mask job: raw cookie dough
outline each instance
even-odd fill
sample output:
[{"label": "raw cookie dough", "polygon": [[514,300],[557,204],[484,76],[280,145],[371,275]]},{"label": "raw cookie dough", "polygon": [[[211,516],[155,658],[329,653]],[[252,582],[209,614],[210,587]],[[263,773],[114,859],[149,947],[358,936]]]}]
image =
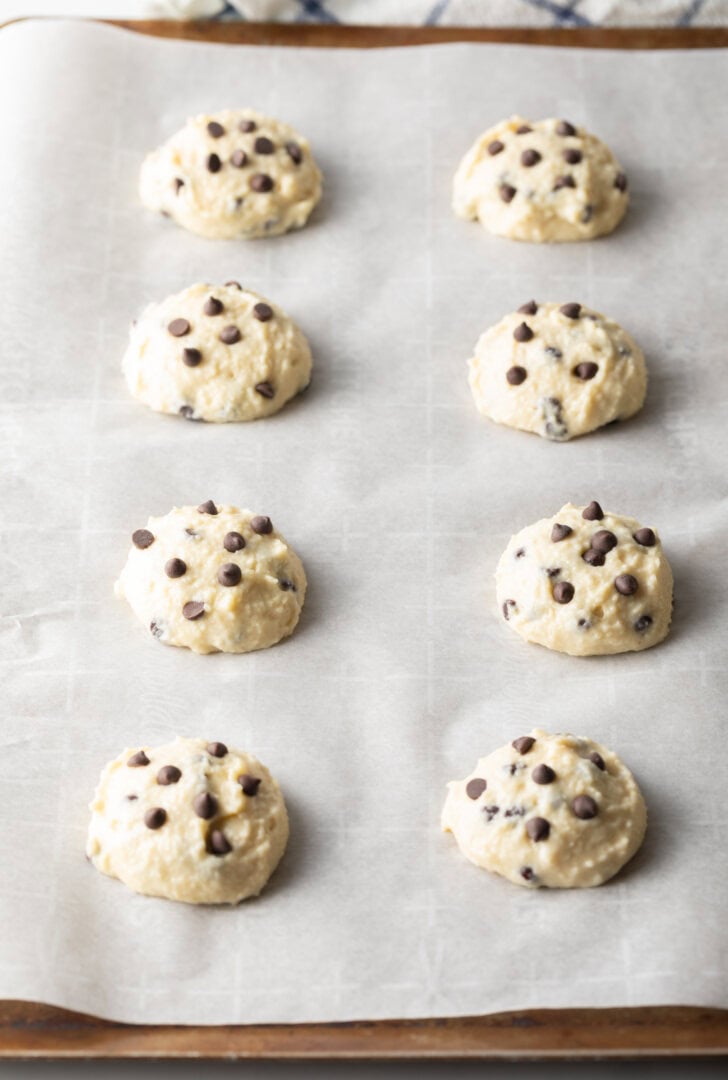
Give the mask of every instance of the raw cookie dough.
[{"label": "raw cookie dough", "polygon": [[614,753],[587,738],[566,734],[550,734],[537,728],[478,761],[475,770],[463,781],[451,781],[442,816],[442,828],[453,833],[462,853],[473,863],[527,887],[576,888],[598,886],[616,874],[641,846],[646,827],[646,805],[632,774]]},{"label": "raw cookie dough", "polygon": [[131,395],[158,412],[183,415],[186,419],[219,422],[252,420],[273,414],[310,383],[312,361],[307,339],[281,308],[233,281],[223,286],[197,284],[148,307],[131,328],[129,345],[121,364]]},{"label": "raw cookie dough", "polygon": [[469,365],[469,381],[478,412],[500,423],[562,442],[607,424],[633,416],[642,407],[646,393],[647,375],[643,353],[629,335],[614,321],[577,303],[537,303],[531,300],[481,335]]},{"label": "raw cookie dough", "polygon": [[623,217],[628,205],[627,178],[609,148],[589,133],[563,120],[550,119],[534,122],[515,116],[485,132],[468,151],[457,170],[454,181],[453,208],[458,217],[477,220],[492,233],[513,239],[535,242],[573,241],[590,239],[611,232]]},{"label": "raw cookie dough", "polygon": [[308,141],[288,125],[249,109],[228,109],[212,115],[199,115],[188,120],[186,125],[158,149],[147,156],[141,168],[140,193],[142,203],[151,210],[165,214],[193,233],[213,239],[250,238],[278,235],[303,226],[321,195],[321,174],[312,156]]},{"label": "raw cookie dough", "polygon": [[103,770],[91,807],[92,814],[87,841],[87,855],[98,870],[119,880],[138,893],[198,904],[236,903],[261,892],[285,851],[289,829],[285,804],[279,787],[265,766],[247,753],[228,749],[223,743],[191,738],[179,738],[166,746],[127,749]]},{"label": "raw cookie dough", "polygon": [[135,613],[155,638],[167,644],[186,647],[198,653],[224,652],[241,653],[269,647],[292,633],[297,623],[306,593],[306,578],[300,559],[273,526],[269,518],[230,506],[217,507],[211,500],[196,508],[191,506],[175,508],[163,517],[150,518],[145,528],[134,531],[127,562],[114,588],[117,596],[127,599]]}]

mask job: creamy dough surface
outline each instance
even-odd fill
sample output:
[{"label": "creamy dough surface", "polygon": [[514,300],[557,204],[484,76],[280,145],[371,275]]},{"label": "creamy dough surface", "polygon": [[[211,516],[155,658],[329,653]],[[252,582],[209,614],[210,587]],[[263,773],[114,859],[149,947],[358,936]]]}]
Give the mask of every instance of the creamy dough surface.
[{"label": "creamy dough surface", "polygon": [[478,411],[491,420],[562,442],[635,414],[643,406],[648,378],[643,353],[631,337],[614,321],[577,303],[537,303],[531,300],[483,333],[469,362],[469,382]]},{"label": "creamy dough surface", "polygon": [[669,631],[672,611],[673,575],[656,531],[642,526],[634,519],[605,511],[594,501],[585,508],[567,504],[554,517],[541,520],[515,533],[500,559],[496,573],[497,600],[502,618],[524,639],[561,652],[580,656],[609,654],[647,649],[663,640]]},{"label": "creamy dough surface", "polygon": [[149,518],[146,528],[135,530],[125,566],[114,588],[117,596],[125,598],[152,636],[166,644],[186,647],[197,653],[227,652],[240,653],[266,648],[292,633],[298,621],[306,592],[306,578],[300,559],[267,517],[231,506],[217,506],[210,500],[199,507],[174,508],[166,516]]},{"label": "creamy dough surface", "polygon": [[490,232],[513,239],[534,242],[550,242],[588,240],[612,231],[623,217],[628,205],[627,178],[611,151],[605,144],[582,128],[565,121],[552,118],[534,122],[515,115],[491,128],[478,138],[461,162],[454,178],[453,209],[459,217],[478,220]]},{"label": "creamy dough surface", "polygon": [[312,360],[308,343],[302,332],[281,308],[234,281],[223,285],[196,284],[148,307],[131,328],[129,345],[121,364],[131,395],[156,411],[212,422],[247,421],[271,415],[310,384]]},{"label": "creamy dough surface", "polygon": [[119,880],[138,893],[198,904],[233,904],[261,892],[285,851],[289,829],[286,808],[279,786],[264,765],[247,753],[228,749],[224,744],[197,738],[177,738],[174,742],[154,749],[147,746],[126,749],[103,770],[90,810],[92,814],[87,841],[87,855],[98,870]]},{"label": "creamy dough surface", "polygon": [[184,127],[144,160],[140,178],[140,195],[142,203],[151,210],[165,214],[193,233],[213,239],[254,238],[278,235],[303,226],[321,196],[321,174],[313,158],[308,141],[288,125],[249,109],[228,109],[216,113],[199,115],[189,119]]},{"label": "creamy dough surface", "polygon": [[633,776],[616,755],[590,739],[567,734],[550,734],[537,728],[479,760],[474,770],[464,781],[451,781],[442,816],[442,828],[453,833],[462,854],[476,865],[503,876],[517,884],[530,887],[574,888],[598,886],[616,874],[641,846],[646,827],[646,806]]}]

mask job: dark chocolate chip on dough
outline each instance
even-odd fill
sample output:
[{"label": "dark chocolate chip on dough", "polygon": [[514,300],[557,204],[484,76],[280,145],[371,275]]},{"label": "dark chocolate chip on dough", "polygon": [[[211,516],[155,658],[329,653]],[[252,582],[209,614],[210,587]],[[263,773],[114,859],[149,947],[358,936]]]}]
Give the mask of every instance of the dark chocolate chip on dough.
[{"label": "dark chocolate chip on dough", "polygon": [[512,745],[519,753],[523,755],[529,752],[532,748],[536,740],[532,737],[528,736],[524,736],[513,740]]},{"label": "dark chocolate chip on dough", "polygon": [[154,543],[155,537],[148,529],[137,529],[132,535],[132,542],[136,548],[143,550],[149,547]]},{"label": "dark chocolate chip on dough", "polygon": [[541,763],[532,770],[531,776],[535,783],[542,785],[547,785],[553,782],[556,778],[556,774],[552,768],[546,764]]},{"label": "dark chocolate chip on dough", "polygon": [[546,840],[550,832],[550,823],[545,819],[541,817],[533,817],[526,822],[526,830],[529,837],[535,842]]},{"label": "dark chocolate chip on dough", "polygon": [[477,800],[487,788],[487,783],[485,779],[481,778],[473,778],[466,784],[466,793],[469,798],[473,800]]}]

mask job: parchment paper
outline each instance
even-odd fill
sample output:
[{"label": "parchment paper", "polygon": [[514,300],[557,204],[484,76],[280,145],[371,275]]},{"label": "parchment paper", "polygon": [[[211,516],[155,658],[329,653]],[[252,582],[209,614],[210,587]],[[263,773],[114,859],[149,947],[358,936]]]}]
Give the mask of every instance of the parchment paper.
[{"label": "parchment paper", "polygon": [[[315,1021],[479,1013],[516,1007],[669,1004],[728,1005],[725,946],[726,487],[727,102],[725,53],[620,53],[467,45],[368,52],[234,48],[163,42],[104,27],[50,23],[13,26],[0,33],[0,213],[2,217],[2,658],[0,996],[46,1001],[126,1021],[188,1023]],[[166,741],[177,734],[203,735],[254,751],[283,784],[293,822],[289,851],[265,894],[234,909],[199,909],[134,895],[84,861],[87,807],[101,767],[125,745]],[[446,782],[534,724],[591,735],[619,752],[639,777],[651,811],[647,842],[627,871],[601,889],[570,892],[524,891],[469,865],[438,826]],[[134,529],[168,508],[209,498],[268,513],[303,557],[311,585],[299,630],[289,642],[254,655],[201,657],[156,643],[111,591]],[[666,644],[641,654],[583,661],[524,644],[497,617],[492,574],[509,534],[568,502],[593,499],[660,529],[677,578],[674,629]],[[145,304],[196,281],[237,278],[282,304],[310,337],[316,361],[312,390],[273,419],[250,424],[203,425],[157,415],[129,399],[119,368],[129,322]],[[530,297],[587,303],[619,320],[645,348],[651,373],[648,405],[636,420],[560,446],[480,420],[467,388],[465,362],[481,330]],[[248,103],[293,123],[310,138],[326,178],[326,197],[308,229],[286,238],[246,243],[204,241],[141,209],[135,193],[140,159],[195,112]],[[478,132],[511,112],[582,122],[613,146],[629,175],[634,202],[615,236],[584,245],[533,246],[500,240],[451,216],[449,201],[453,168]]]}]

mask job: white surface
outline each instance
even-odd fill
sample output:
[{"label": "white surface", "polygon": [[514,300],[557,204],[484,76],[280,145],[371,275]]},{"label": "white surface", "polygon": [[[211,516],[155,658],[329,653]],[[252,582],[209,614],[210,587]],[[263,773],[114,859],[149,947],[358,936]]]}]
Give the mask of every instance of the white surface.
[{"label": "white surface", "polygon": [[[722,716],[726,694],[725,456],[724,295],[728,250],[714,239],[728,208],[724,54],[612,54],[463,46],[383,52],[291,52],[162,42],[104,28],[52,25],[11,27],[0,35],[1,142],[0,195],[4,464],[2,782],[2,877],[0,995],[36,998],[129,1020],[223,1022],[474,1013],[511,1007],[659,1003],[725,1004]],[[82,858],[88,803],[101,766],[125,745],[161,742],[176,733],[203,736],[250,748],[280,780],[291,814],[291,844],[270,891],[235,910],[197,910],[136,896],[95,872]],[[522,891],[467,864],[437,825],[447,780],[535,723],[589,735],[618,752],[635,771],[652,815],[645,846],[627,873],[598,891]],[[209,498],[255,506],[294,539],[311,583],[301,624],[290,642],[255,655],[202,657],[158,645],[111,593],[133,529],[170,506]],[[495,609],[493,570],[510,533],[573,499],[617,508],[659,528],[677,581],[674,630],[665,644],[644,654],[577,660],[528,646],[506,630]],[[195,280],[233,278],[276,298],[309,335],[317,364],[312,391],[269,422],[221,427],[156,416],[129,398],[119,370],[129,320],[146,302]],[[467,387],[466,360],[481,329],[529,298],[557,295],[606,310],[642,342],[653,374],[646,407],[634,421],[562,446],[480,420]],[[285,118],[308,134],[326,178],[324,202],[305,231],[267,243],[201,241],[140,209],[135,193],[140,158],[189,115],[233,100]],[[612,144],[631,178],[633,204],[622,228],[599,243],[538,248],[497,239],[453,217],[448,206],[452,171],[478,131],[517,109],[527,116],[564,115]]]}]

